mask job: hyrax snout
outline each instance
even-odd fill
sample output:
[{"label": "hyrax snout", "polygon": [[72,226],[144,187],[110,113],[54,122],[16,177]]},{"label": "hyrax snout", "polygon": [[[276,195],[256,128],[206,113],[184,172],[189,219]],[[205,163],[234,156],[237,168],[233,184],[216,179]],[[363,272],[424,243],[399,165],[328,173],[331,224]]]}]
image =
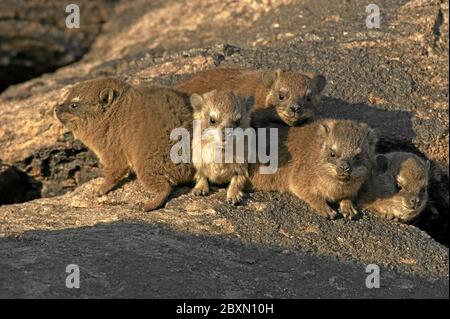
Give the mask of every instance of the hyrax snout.
[{"label": "hyrax snout", "polygon": [[102,164],[105,180],[99,191],[100,195],[110,191],[131,169],[135,171],[138,178],[145,190],[155,195],[154,199],[144,204],[145,211],[156,209],[164,205],[174,186],[192,181],[194,174],[194,169],[192,165],[182,163],[176,164],[171,161],[170,154],[171,148],[175,142],[170,140],[170,133],[173,129],[182,127],[192,130],[192,109],[189,102],[189,97],[183,94],[167,88],[132,86],[121,80],[110,78],[102,78],[79,83],[70,88],[69,93],[65,101],[54,110],[58,119],[80,139],[84,144],[95,152]]},{"label": "hyrax snout", "polygon": [[[194,119],[200,123],[199,127],[202,137],[193,140],[193,162],[196,169],[196,184],[193,191],[195,195],[207,195],[209,191],[209,182],[217,184],[229,184],[227,192],[227,201],[233,204],[241,203],[243,196],[243,190],[248,177],[247,162],[244,154],[238,161],[237,152],[233,151],[235,145],[239,145],[237,139],[243,138],[236,129],[247,129],[250,125],[250,112],[254,102],[253,97],[243,98],[230,91],[221,91],[213,90],[202,95],[196,94],[191,95],[191,103],[194,109]],[[226,154],[227,150],[231,150],[231,161],[227,159]],[[246,148],[245,143],[240,146]]]},{"label": "hyrax snout", "polygon": [[319,74],[294,72],[278,69],[266,71],[262,73],[262,84],[266,87],[267,93],[264,106],[275,109],[277,115],[283,122],[291,126],[297,125],[308,119],[313,117],[320,102],[322,92],[326,84],[325,76]]},{"label": "hyrax snout", "polygon": [[411,153],[403,152],[393,152],[385,154],[380,154],[376,156],[376,166],[373,170],[371,178],[365,184],[358,200],[359,205],[366,210],[379,216],[400,222],[407,223],[413,221],[422,213],[428,202],[428,190],[430,163]]}]

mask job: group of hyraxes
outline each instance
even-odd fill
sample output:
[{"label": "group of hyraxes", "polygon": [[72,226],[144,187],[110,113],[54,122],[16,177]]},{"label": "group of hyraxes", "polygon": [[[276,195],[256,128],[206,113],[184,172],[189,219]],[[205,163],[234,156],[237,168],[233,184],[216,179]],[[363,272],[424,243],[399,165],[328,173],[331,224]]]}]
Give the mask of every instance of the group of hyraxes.
[{"label": "group of hyraxes", "polygon": [[[75,136],[96,153],[103,167],[104,181],[99,190],[99,194],[107,194],[131,169],[135,172],[144,189],[155,196],[143,206],[148,211],[163,207],[175,186],[195,181],[193,194],[208,195],[211,184],[228,185],[226,200],[234,205],[242,202],[245,189],[289,192],[306,202],[316,213],[333,220],[339,213],[352,220],[360,209],[401,222],[411,222],[423,211],[427,203],[429,162],[411,153],[398,152],[375,154],[377,139],[375,132],[366,124],[349,120],[321,119],[315,115],[326,81],[323,75],[281,70],[247,70],[235,68],[217,68],[198,73],[174,88],[139,85],[134,86],[115,78],[103,78],[86,81],[72,86],[64,102],[55,108],[55,115]],[[236,162],[221,163],[200,161],[192,163],[173,163],[169,152],[176,142],[169,137],[173,129],[182,127],[193,133],[193,119],[200,121],[202,129],[213,129],[222,131],[226,128],[249,127],[261,128],[278,127],[278,170],[273,174],[260,174],[260,163]],[[219,151],[206,149],[202,154]]]}]

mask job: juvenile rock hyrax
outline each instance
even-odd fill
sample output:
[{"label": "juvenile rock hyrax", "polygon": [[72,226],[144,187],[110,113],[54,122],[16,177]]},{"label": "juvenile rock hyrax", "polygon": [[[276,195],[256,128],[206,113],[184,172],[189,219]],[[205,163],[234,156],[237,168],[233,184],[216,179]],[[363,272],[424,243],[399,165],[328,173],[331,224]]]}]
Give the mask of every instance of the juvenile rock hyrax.
[{"label": "juvenile rock hyrax", "polygon": [[386,154],[380,154],[376,156],[376,165],[370,177],[365,184],[358,199],[358,205],[366,210],[379,216],[405,223],[410,222],[417,218],[426,206],[428,199],[428,187],[430,163],[413,154],[404,152],[393,152]]},{"label": "juvenile rock hyrax", "polygon": [[145,211],[153,210],[162,206],[166,201],[174,186],[194,180],[194,169],[192,165],[180,163],[176,164],[171,161],[170,150],[175,141],[170,140],[171,129],[182,127],[192,129],[192,110],[187,96],[167,88],[136,86],[131,86],[123,81],[110,78],[103,78],[83,82],[75,85],[71,88],[65,101],[54,110],[58,119],[74,133],[75,137],[81,140],[84,144],[95,152],[103,166],[105,180],[98,194],[107,194],[132,168],[145,190],[156,195],[154,199],[144,204]]},{"label": "juvenile rock hyrax", "polygon": [[279,126],[279,138],[278,169],[276,173],[264,175],[259,173],[260,164],[250,165],[250,179],[253,190],[291,192],[304,201],[320,215],[332,219],[336,218],[337,212],[329,205],[336,204],[344,217],[351,219],[358,213],[353,201],[368,176],[372,166],[376,137],[373,131],[364,123],[358,123],[347,120],[324,120],[307,123],[297,127],[287,127]]},{"label": "juvenile rock hyrax", "polygon": [[[193,139],[193,162],[196,169],[196,184],[193,191],[195,195],[207,195],[209,192],[209,181],[216,184],[225,184],[230,183],[227,192],[227,201],[233,204],[237,204],[241,202],[243,197],[243,190],[248,178],[247,162],[245,152],[238,162],[236,155],[238,153],[233,151],[235,145],[237,145],[236,136],[232,131],[237,128],[247,129],[250,125],[250,118],[249,114],[254,102],[253,97],[243,98],[238,96],[231,91],[219,91],[215,90],[202,95],[196,94],[191,95],[191,103],[194,110],[194,118],[201,123],[199,127],[205,138]],[[226,149],[231,145],[231,155],[230,160],[225,159]],[[194,154],[198,155],[197,160]],[[245,144],[241,145],[246,148]]]},{"label": "juvenile rock hyrax", "polygon": [[233,68],[219,68],[199,72],[191,78],[179,84],[176,89],[182,92],[189,94],[197,93],[201,94],[215,89],[224,90],[234,90],[238,95],[247,96],[253,96],[255,100],[255,106],[253,111],[252,118],[259,121],[269,120],[277,120],[292,126],[296,125],[312,117],[320,102],[321,93],[326,85],[326,78],[322,75],[311,73],[305,73],[286,71],[280,69],[274,70],[260,71],[248,70]]}]

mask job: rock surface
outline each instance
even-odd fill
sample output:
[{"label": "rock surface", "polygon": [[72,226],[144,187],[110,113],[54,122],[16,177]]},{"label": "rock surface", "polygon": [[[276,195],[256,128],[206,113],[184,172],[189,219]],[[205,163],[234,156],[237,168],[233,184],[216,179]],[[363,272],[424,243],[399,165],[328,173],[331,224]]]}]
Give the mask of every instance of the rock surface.
[{"label": "rock surface", "polygon": [[[448,298],[448,279],[431,279],[404,274],[381,268],[381,289],[367,289],[365,283],[367,274],[363,265],[346,262],[342,263],[332,258],[319,257],[309,254],[253,244],[247,244],[221,236],[207,236],[169,230],[160,225],[128,223],[114,223],[52,232],[32,231],[18,239],[0,239],[0,298],[174,298],[390,298]],[[80,266],[80,289],[66,289],[66,267],[70,264]],[[287,318],[290,314],[279,307],[275,313],[286,313]],[[21,254],[21,262],[17,262],[14,254]]]},{"label": "rock surface", "polygon": [[[73,233],[64,233],[63,229],[88,226],[92,229],[75,233],[84,238],[96,230],[96,224],[127,221],[142,224],[161,224],[175,233],[198,234],[206,237],[232,238],[266,249],[278,248],[323,258],[337,258],[338,263],[348,262],[358,266],[374,263],[403,275],[443,279],[434,289],[436,296],[448,282],[448,249],[435,240],[448,244],[448,1],[428,0],[399,1],[385,0],[380,2],[381,28],[369,30],[365,25],[365,4],[357,0],[329,2],[325,0],[303,1],[288,0],[276,1],[152,1],[136,0],[131,7],[126,1],[118,1],[98,37],[82,60],[25,83],[12,86],[0,95],[0,158],[42,185],[41,195],[46,198],[22,204],[0,207],[0,237],[20,236],[30,230],[52,231],[36,235],[53,242],[61,236],[63,245]],[[432,235],[434,240],[416,227],[396,224],[368,216],[352,223],[344,220],[328,222],[311,213],[301,202],[288,195],[255,193],[250,196],[245,206],[236,209],[223,204],[223,190],[206,199],[196,199],[183,195],[170,201],[166,208],[151,214],[143,214],[135,204],[145,198],[133,180],[106,197],[95,198],[90,195],[98,183],[99,172],[96,158],[54,119],[52,111],[70,84],[98,76],[118,76],[132,83],[174,84],[196,71],[221,65],[261,68],[276,67],[318,71],[326,75],[328,81],[321,110],[323,116],[364,120],[381,132],[380,151],[409,150],[433,160],[432,203],[418,226]],[[10,250],[20,244],[15,239],[5,239],[0,246]],[[17,262],[25,268],[24,261],[14,254],[6,252],[7,262]],[[108,225],[100,226],[97,239],[107,239]],[[13,295],[14,285],[9,282],[7,295]],[[123,226],[125,237],[126,231],[139,226]],[[152,239],[137,236],[136,241]],[[219,254],[215,260],[225,260]]]},{"label": "rock surface", "polygon": [[241,208],[225,204],[225,190],[221,189],[210,196],[197,198],[189,193],[190,188],[181,188],[165,208],[151,213],[145,213],[140,206],[148,197],[142,192],[138,181],[131,177],[119,188],[106,196],[96,197],[95,192],[102,180],[96,179],[81,186],[74,191],[58,197],[41,199],[22,204],[5,206],[0,209],[0,237],[10,237],[19,236],[29,230],[60,230],[65,228],[91,226],[101,223],[109,223],[121,221],[136,222],[147,224],[163,224],[175,230],[204,235],[221,235],[239,238],[247,242],[252,242],[268,246],[276,246],[294,250],[298,248],[320,255],[331,256],[344,260],[348,259],[364,264],[374,263],[397,270],[425,276],[444,277],[448,274],[448,249],[437,243],[425,233],[413,226],[403,225],[367,215],[356,221],[348,221],[344,219],[328,222],[308,209],[306,205],[292,196],[288,195],[256,193],[252,194]]}]

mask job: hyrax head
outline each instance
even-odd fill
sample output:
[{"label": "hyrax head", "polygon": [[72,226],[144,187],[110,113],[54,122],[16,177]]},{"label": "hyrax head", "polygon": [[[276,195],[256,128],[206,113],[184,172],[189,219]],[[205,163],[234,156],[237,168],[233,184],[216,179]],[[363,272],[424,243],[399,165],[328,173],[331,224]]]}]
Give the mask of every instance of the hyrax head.
[{"label": "hyrax head", "polygon": [[98,79],[90,80],[77,84],[70,88],[68,94],[63,103],[57,106],[54,111],[56,116],[63,125],[72,130],[82,129],[88,126],[96,123],[101,120],[118,101],[128,86],[125,82],[111,78]]},{"label": "hyrax head", "polygon": [[194,119],[201,121],[201,129],[210,131],[221,136],[222,141],[226,141],[227,135],[233,134],[232,130],[238,128],[242,128],[244,129],[250,126],[250,113],[254,103],[254,98],[250,97],[244,98],[237,95],[232,91],[221,91],[213,90],[202,95],[196,94],[191,95],[191,104],[194,110]]},{"label": "hyrax head", "polygon": [[319,123],[319,137],[321,140],[321,146],[319,158],[320,171],[319,174],[324,174],[332,179],[337,181],[341,184],[363,183],[367,177],[371,169],[375,146],[377,139],[375,133],[367,124],[350,121],[343,121],[325,120]]},{"label": "hyrax head", "polygon": [[279,117],[288,125],[293,126],[312,117],[320,102],[320,96],[326,84],[326,80],[324,76],[319,74],[294,72],[279,69],[263,72],[262,79],[264,86],[270,90],[266,98],[266,106],[274,107]]},{"label": "hyrax head", "polygon": [[393,189],[396,193],[391,197],[392,211],[397,219],[402,222],[409,222],[416,218],[426,207],[428,200],[428,191],[430,164],[430,161],[425,161],[414,154],[401,152],[396,152],[385,155],[381,154],[376,156],[376,164],[378,172],[385,172],[388,176],[393,185]]}]

